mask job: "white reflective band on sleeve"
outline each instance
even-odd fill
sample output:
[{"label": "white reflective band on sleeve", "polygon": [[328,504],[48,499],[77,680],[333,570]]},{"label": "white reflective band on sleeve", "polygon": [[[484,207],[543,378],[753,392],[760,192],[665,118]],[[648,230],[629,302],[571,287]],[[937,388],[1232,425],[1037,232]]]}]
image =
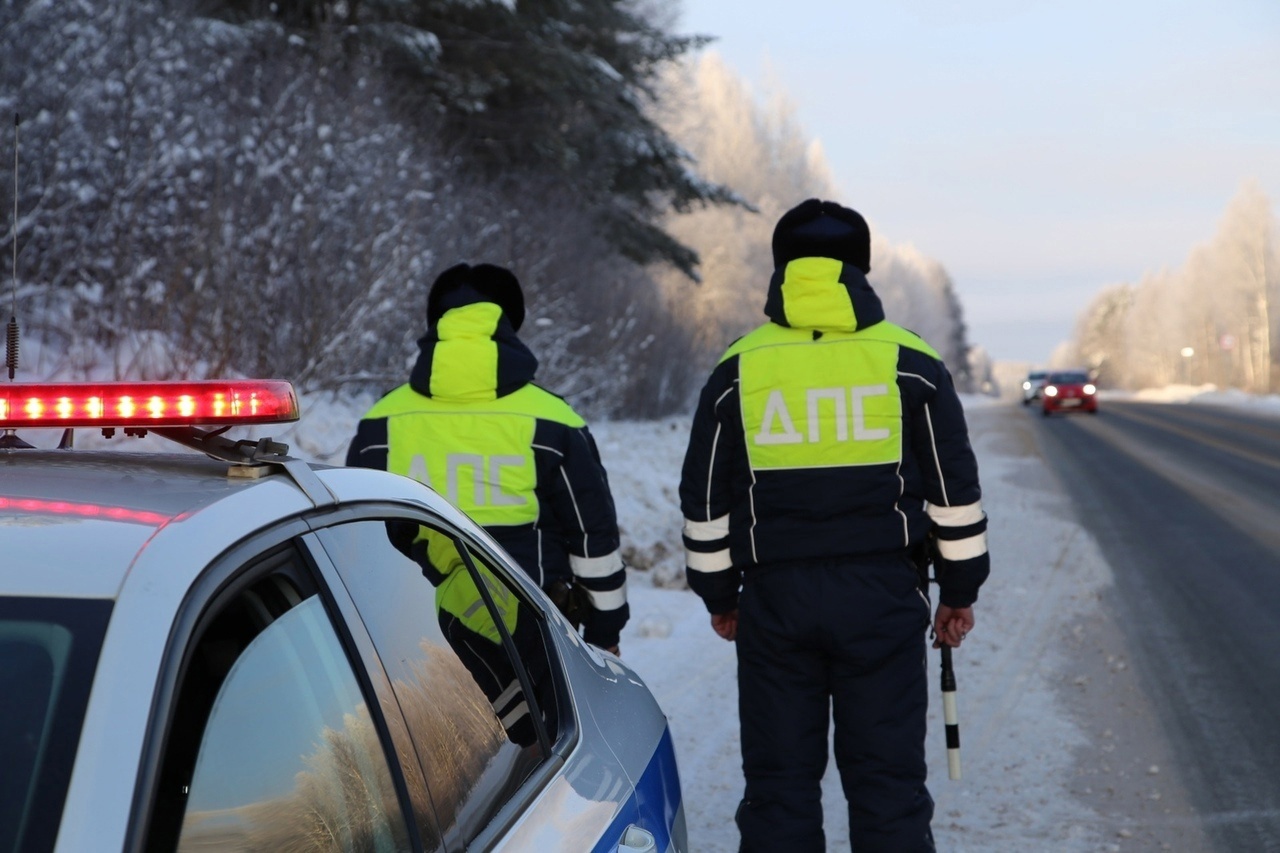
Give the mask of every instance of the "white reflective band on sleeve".
[{"label": "white reflective band on sleeve", "polygon": [[931,504],[927,505],[927,512],[930,518],[937,524],[944,527],[960,527],[977,523],[983,520],[984,516],[980,501],[969,505],[948,507]]},{"label": "white reflective band on sleeve", "polygon": [[713,541],[723,538],[729,534],[729,515],[727,514],[718,518],[703,522],[685,519],[684,524],[684,534],[689,538],[696,541]]},{"label": "white reflective band on sleeve", "polygon": [[492,703],[495,708],[500,712],[513,698],[521,692],[522,688],[519,680],[513,680],[508,686]]},{"label": "white reflective band on sleeve", "polygon": [[619,609],[627,603],[626,589],[625,586],[616,590],[603,592],[594,590],[588,590],[594,608],[599,611],[611,611]]},{"label": "white reflective band on sleeve", "polygon": [[530,712],[529,708],[526,702],[522,702],[507,715],[501,719],[501,723],[504,728],[509,731],[511,729],[525,717],[529,716]]},{"label": "white reflective band on sleeve", "polygon": [[702,572],[713,572],[724,571],[732,568],[730,549],[726,548],[719,551],[708,553],[696,552],[686,549],[686,564],[688,568]]},{"label": "white reflective band on sleeve", "polygon": [[942,558],[951,561],[959,561],[974,558],[987,553],[987,538],[985,533],[959,540],[951,540],[937,539],[938,552]]},{"label": "white reflective band on sleeve", "polygon": [[593,578],[606,577],[615,573],[624,567],[619,552],[615,551],[604,556],[592,558],[582,557],[570,554],[569,559],[572,572],[576,577]]}]

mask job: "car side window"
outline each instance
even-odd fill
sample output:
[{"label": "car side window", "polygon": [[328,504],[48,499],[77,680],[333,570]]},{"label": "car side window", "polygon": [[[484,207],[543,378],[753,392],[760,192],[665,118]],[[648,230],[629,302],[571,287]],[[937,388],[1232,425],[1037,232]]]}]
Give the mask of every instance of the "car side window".
[{"label": "car side window", "polygon": [[[526,618],[516,624],[512,637],[512,647],[521,667],[528,673],[549,739],[554,744],[563,734],[562,708],[556,691],[553,673],[553,659],[550,655],[550,647],[542,633],[540,621],[535,618]],[[502,576],[488,552],[473,542],[463,539],[461,543],[482,575],[487,578],[497,579]],[[516,587],[491,583],[495,605],[502,607],[502,597],[509,601],[520,603],[521,611],[533,615],[533,608],[515,592]]]},{"label": "car side window", "polygon": [[4,596],[0,598],[0,851],[52,851],[102,641],[113,605],[104,600]]},{"label": "car side window", "polygon": [[296,583],[296,577],[273,573],[226,599],[200,629],[180,684],[175,716],[163,764],[148,849],[190,851],[220,849],[251,851],[399,851],[412,849],[393,778],[377,728],[349,660],[317,590]]},{"label": "car side window", "polygon": [[356,606],[393,685],[420,760],[447,846],[461,848],[469,843],[549,756],[549,745],[557,735],[556,704],[540,617],[521,591],[448,531],[404,520],[380,520],[343,523],[316,532]]}]

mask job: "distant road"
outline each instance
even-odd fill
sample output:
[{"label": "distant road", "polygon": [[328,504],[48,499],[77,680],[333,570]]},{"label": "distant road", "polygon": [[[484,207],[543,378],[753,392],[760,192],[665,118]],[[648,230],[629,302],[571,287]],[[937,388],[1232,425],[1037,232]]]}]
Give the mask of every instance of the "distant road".
[{"label": "distant road", "polygon": [[1225,851],[1280,851],[1280,420],[1213,406],[1145,404],[1104,400],[1099,415],[1074,414],[1043,419],[1034,407],[1028,412],[1043,452],[1065,483],[1082,521],[1095,536],[1115,573],[1121,618],[1152,701],[1159,708],[1203,828],[1218,849]]}]

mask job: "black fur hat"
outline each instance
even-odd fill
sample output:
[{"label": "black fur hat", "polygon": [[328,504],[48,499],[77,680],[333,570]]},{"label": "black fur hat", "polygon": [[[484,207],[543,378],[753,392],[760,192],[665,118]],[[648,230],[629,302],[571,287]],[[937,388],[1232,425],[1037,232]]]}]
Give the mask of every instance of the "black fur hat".
[{"label": "black fur hat", "polygon": [[796,206],[781,217],[775,228],[772,239],[772,249],[775,267],[782,270],[790,260],[805,257],[822,257],[835,259],[854,266],[866,273],[870,271],[870,234],[868,225],[861,215],[834,202],[811,198]]},{"label": "black fur hat", "polygon": [[435,280],[428,295],[427,320],[429,327],[435,327],[444,313],[451,308],[476,301],[475,296],[499,305],[514,330],[519,330],[525,315],[524,300],[521,287],[515,275],[506,268],[490,264],[471,265],[462,263],[445,270]]}]

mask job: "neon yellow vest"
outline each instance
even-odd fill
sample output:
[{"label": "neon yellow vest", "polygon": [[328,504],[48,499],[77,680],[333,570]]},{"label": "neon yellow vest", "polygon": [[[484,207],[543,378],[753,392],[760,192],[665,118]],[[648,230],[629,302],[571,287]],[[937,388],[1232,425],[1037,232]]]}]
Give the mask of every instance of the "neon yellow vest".
[{"label": "neon yellow vest", "polygon": [[564,401],[531,384],[503,397],[486,401],[456,401],[424,397],[405,384],[381,399],[365,417],[387,419],[388,471],[411,477],[431,487],[482,526],[529,524],[538,520],[537,475],[532,444],[539,417],[579,428],[585,423]]},{"label": "neon yellow vest", "polygon": [[769,323],[744,336],[729,349],[722,360],[739,356],[739,393],[748,459],[753,470],[820,468],[898,463],[902,458],[902,403],[896,377],[900,347],[908,347],[938,357],[929,345],[906,330],[884,320],[858,332],[852,305],[843,291],[831,287],[832,273],[839,275],[839,262],[817,258],[791,262],[783,286],[787,320],[800,328]]},{"label": "neon yellow vest", "polygon": [[[467,569],[450,536],[426,527],[420,527],[417,541],[427,541],[427,556],[432,566],[445,577],[436,591],[437,614],[442,610],[456,617],[471,631],[497,644],[501,644],[501,636],[471,574]],[[508,588],[497,580],[483,563],[476,561],[476,567],[509,633],[514,633],[517,622],[519,602]]]}]

